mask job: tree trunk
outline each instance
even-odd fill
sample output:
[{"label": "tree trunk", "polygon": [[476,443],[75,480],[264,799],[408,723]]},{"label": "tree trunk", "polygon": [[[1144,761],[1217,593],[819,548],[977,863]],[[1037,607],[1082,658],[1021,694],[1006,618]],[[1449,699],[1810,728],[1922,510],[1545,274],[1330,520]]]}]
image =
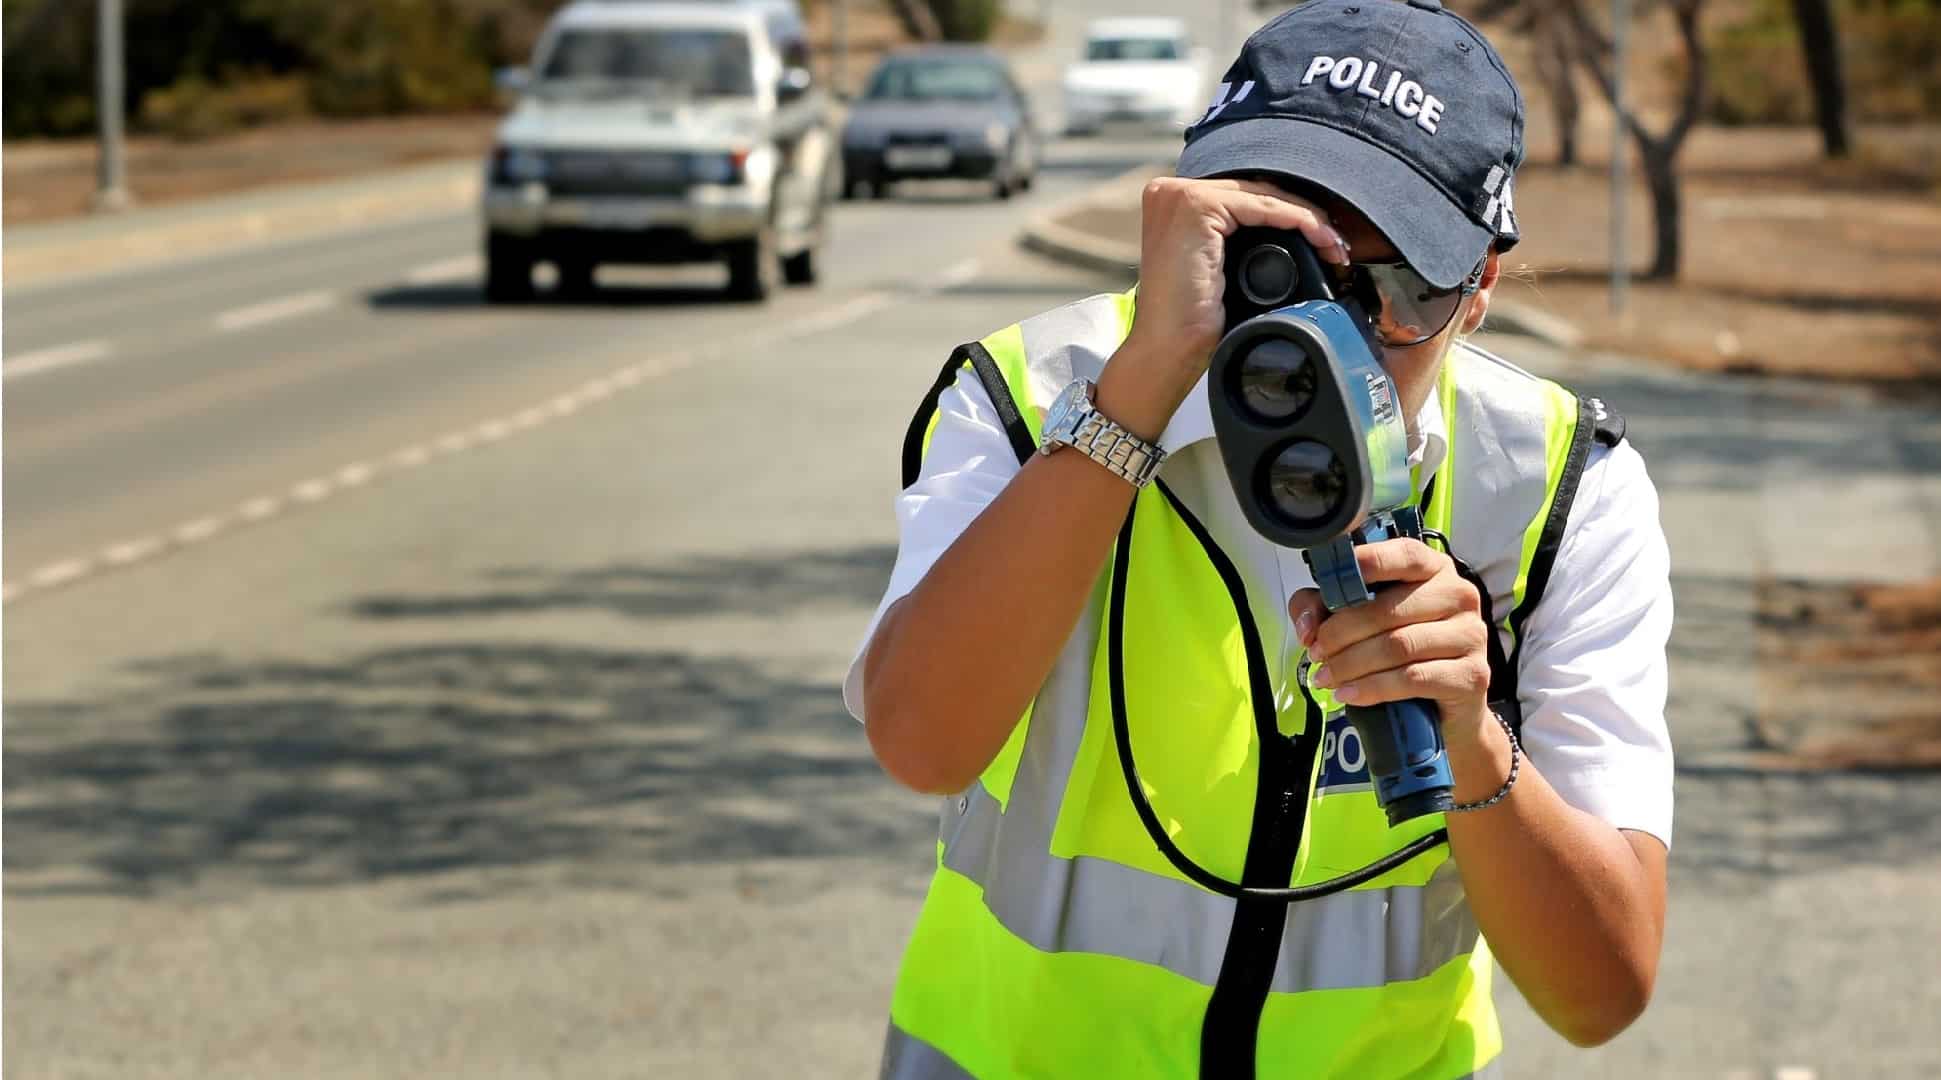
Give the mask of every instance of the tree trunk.
[{"label": "tree trunk", "polygon": [[1645,173],[1652,204],[1655,234],[1653,262],[1644,277],[1649,280],[1668,280],[1678,277],[1681,260],[1681,191],[1676,169],[1676,148],[1636,137],[1640,163]]},{"label": "tree trunk", "polygon": [[939,41],[942,37],[941,26],[926,0],[889,0],[889,6],[908,34],[921,41]]},{"label": "tree trunk", "polygon": [[1564,17],[1545,3],[1535,11],[1536,40],[1533,56],[1538,77],[1545,88],[1557,129],[1558,147],[1558,164],[1564,168],[1577,164],[1577,133],[1580,110],[1580,100],[1575,83],[1568,24]]},{"label": "tree trunk", "polygon": [[1803,53],[1813,92],[1816,118],[1821,131],[1826,156],[1838,158],[1847,156],[1850,148],[1850,134],[1837,28],[1828,0],[1792,0]]},{"label": "tree trunk", "polygon": [[1686,80],[1675,116],[1663,131],[1653,133],[1627,105],[1618,101],[1616,85],[1609,67],[1613,45],[1585,14],[1578,0],[1561,0],[1562,10],[1568,15],[1581,62],[1618,114],[1617,119],[1631,134],[1637,146],[1651,196],[1654,215],[1655,248],[1648,279],[1675,279],[1680,269],[1681,200],[1676,161],[1681,146],[1699,118],[1705,94],[1708,75],[1700,28],[1702,0],[1671,0],[1669,8],[1677,26],[1686,66]]}]

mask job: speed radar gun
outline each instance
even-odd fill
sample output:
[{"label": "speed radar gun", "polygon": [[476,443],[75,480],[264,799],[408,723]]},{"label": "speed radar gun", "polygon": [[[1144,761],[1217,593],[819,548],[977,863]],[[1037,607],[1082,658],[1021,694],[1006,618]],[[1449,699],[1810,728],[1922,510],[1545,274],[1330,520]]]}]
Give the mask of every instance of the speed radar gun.
[{"label": "speed radar gun", "polygon": [[[1233,488],[1250,524],[1270,542],[1301,551],[1329,611],[1341,610],[1373,598],[1355,557],[1356,546],[1398,537],[1423,538],[1421,515],[1413,505],[1405,426],[1395,385],[1377,359],[1368,313],[1354,297],[1337,298],[1313,250],[1297,233],[1242,228],[1227,243],[1227,332],[1209,362],[1209,396],[1217,440]],[[1364,746],[1376,796],[1391,826],[1451,808],[1453,783],[1435,705],[1415,699],[1346,710]]]}]

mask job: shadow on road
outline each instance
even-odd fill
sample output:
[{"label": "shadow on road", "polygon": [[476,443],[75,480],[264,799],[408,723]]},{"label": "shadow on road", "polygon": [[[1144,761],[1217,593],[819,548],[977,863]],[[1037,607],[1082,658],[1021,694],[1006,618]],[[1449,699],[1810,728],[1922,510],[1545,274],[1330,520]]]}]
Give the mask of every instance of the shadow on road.
[{"label": "shadow on road", "polygon": [[484,589],[458,594],[393,594],[360,598],[352,603],[352,612],[360,618],[437,618],[590,609],[641,619],[716,614],[772,614],[782,610],[826,603],[868,608],[879,598],[896,552],[890,546],[876,545],[837,550],[796,553],[784,560],[771,557],[717,557],[691,559],[665,567],[617,566],[557,572],[539,568],[512,568],[493,573]]},{"label": "shadow on road", "polygon": [[[1562,381],[1580,393],[1597,394],[1628,419],[1627,439],[1643,453],[1660,489],[1697,487],[1733,491],[1756,491],[1778,472],[1806,481],[1845,484],[1857,475],[1888,473],[1930,475],[1941,470],[1941,410],[1928,402],[1890,400],[1854,387],[1793,380],[1742,379],[1729,376],[1685,377],[1681,372],[1635,373],[1600,370],[1565,376]],[[1831,530],[1845,526],[1806,515],[1800,522],[1802,528]]]},{"label": "shadow on road", "polygon": [[841,855],[906,856],[921,851],[935,824],[881,775],[832,681],[798,678],[765,662],[759,641],[742,657],[529,640],[530,625],[486,634],[476,619],[511,612],[594,610],[643,621],[723,613],[781,614],[803,606],[871,604],[890,564],[887,548],[869,547],[740,560],[566,571],[506,570],[469,595],[363,597],[350,616],[372,626],[360,639],[412,640],[335,659],[171,656],[141,666],[137,690],[96,700],[9,703],[5,746],[8,892],[142,894],[216,882],[260,887],[325,885],[453,870],[557,867],[627,885],[668,888],[668,864]]}]

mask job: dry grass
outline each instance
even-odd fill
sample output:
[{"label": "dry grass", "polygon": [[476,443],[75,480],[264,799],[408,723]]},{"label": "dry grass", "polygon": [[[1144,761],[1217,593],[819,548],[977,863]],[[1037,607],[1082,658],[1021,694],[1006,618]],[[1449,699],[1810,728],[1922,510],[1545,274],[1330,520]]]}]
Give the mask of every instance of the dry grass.
[{"label": "dry grass", "polygon": [[[126,151],[130,187],[139,205],[155,205],[274,185],[314,181],[440,159],[484,156],[498,118],[484,113],[355,121],[312,121],[252,130],[189,143],[153,136],[130,138]],[[4,224],[10,226],[87,214],[95,185],[96,151],[90,142],[36,140],[8,143],[0,160],[4,168]]]},{"label": "dry grass", "polygon": [[1761,756],[1762,763],[1787,768],[1908,770],[1941,768],[1941,644],[1941,580],[1909,585],[1836,585],[1769,582],[1760,587],[1759,652],[1762,680],[1762,708],[1839,709],[1838,734],[1809,736],[1798,744]]},{"label": "dry grass", "polygon": [[[1687,141],[1679,162],[1684,180],[1683,271],[1675,282],[1633,282],[1625,315],[1610,312],[1608,284],[1611,270],[1609,160],[1611,117],[1594,87],[1584,85],[1579,168],[1557,168],[1555,123],[1524,41],[1493,31],[1528,98],[1530,161],[1518,178],[1517,202],[1526,237],[1510,258],[1534,271],[1527,282],[1508,284],[1503,295],[1543,306],[1579,324],[1591,345],[1706,370],[1829,377],[1941,389],[1941,116],[1927,124],[1862,129],[1853,158],[1835,163],[1822,157],[1816,132],[1807,128],[1699,128]],[[1661,57],[1674,47],[1664,18],[1641,21],[1631,76],[1650,126],[1658,129],[1673,92]],[[1652,212],[1634,161],[1627,207],[1627,265],[1640,272],[1652,257]],[[1708,18],[1731,17],[1735,4],[1714,4]]]},{"label": "dry grass", "polygon": [[[1825,163],[1812,132],[1796,129],[1701,130],[1692,137],[1684,155],[1684,267],[1675,282],[1633,282],[1625,315],[1609,311],[1610,223],[1607,173],[1600,161],[1575,169],[1528,166],[1519,180],[1517,200],[1527,238],[1510,257],[1534,272],[1528,281],[1507,286],[1503,295],[1546,307],[1578,323],[1592,345],[1708,370],[1817,376],[1941,386],[1941,204],[1932,187],[1941,173],[1941,124],[1923,128],[1863,131],[1862,154],[1853,162]],[[1651,211],[1639,184],[1627,199],[1629,265],[1641,269],[1651,255]]]}]

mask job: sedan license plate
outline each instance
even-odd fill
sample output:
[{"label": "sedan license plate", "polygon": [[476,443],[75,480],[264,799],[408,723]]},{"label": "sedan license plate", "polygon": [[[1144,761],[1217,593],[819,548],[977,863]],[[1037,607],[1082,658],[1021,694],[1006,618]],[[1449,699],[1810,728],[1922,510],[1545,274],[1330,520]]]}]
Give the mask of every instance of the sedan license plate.
[{"label": "sedan license plate", "polygon": [[885,151],[885,165],[893,170],[943,169],[952,163],[952,150],[947,146],[890,146]]}]

